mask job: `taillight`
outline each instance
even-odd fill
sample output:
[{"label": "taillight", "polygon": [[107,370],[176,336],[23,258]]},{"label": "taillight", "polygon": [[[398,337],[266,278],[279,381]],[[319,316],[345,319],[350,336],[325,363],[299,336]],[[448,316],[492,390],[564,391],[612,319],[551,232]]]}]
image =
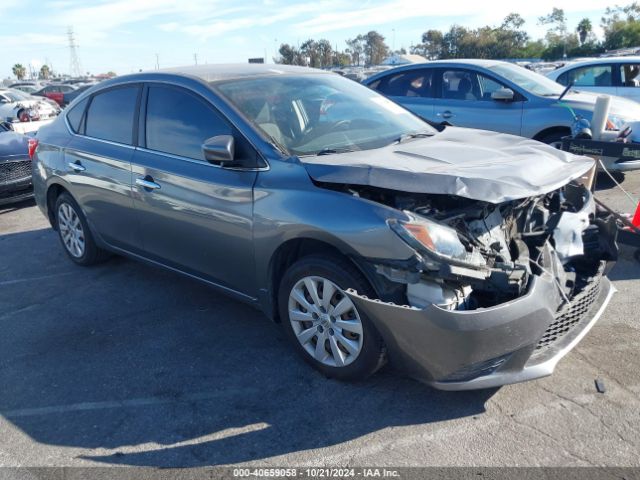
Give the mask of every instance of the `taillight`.
[{"label": "taillight", "polygon": [[30,159],[33,159],[36,149],[38,145],[38,139],[34,138],[29,138],[28,143],[28,152]]}]

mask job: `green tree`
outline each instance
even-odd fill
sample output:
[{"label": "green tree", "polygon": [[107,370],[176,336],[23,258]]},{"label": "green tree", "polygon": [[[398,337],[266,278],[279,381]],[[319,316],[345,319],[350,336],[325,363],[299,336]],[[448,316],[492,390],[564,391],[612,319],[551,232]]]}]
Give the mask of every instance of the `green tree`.
[{"label": "green tree", "polygon": [[441,58],[443,50],[443,34],[440,30],[430,29],[422,34],[422,43],[417,45],[412,48],[411,53],[418,54],[423,56],[430,60]]},{"label": "green tree", "polygon": [[369,31],[365,36],[364,53],[366,57],[366,63],[370,65],[379,65],[389,54],[389,48],[385,42],[385,37],[376,31]]},{"label": "green tree", "polygon": [[324,39],[320,39],[316,44],[316,48],[320,63],[319,67],[324,67],[331,66],[334,62],[334,53],[331,44],[328,40]]},{"label": "green tree", "polygon": [[304,60],[304,64],[316,68],[321,66],[321,62],[318,48],[318,44],[314,39],[309,39],[303,43],[300,47],[300,52]]},{"label": "green tree", "polygon": [[279,49],[279,53],[280,57],[275,59],[276,63],[282,64],[293,65],[304,65],[305,62],[301,53],[297,48],[288,44],[281,44]]},{"label": "green tree", "polygon": [[351,56],[351,60],[352,64],[356,65],[360,65],[364,58],[364,52],[366,40],[365,36],[359,35],[352,39],[345,40],[348,47],[347,51]]},{"label": "green tree", "polygon": [[593,29],[592,24],[589,18],[583,18],[578,24],[576,30],[578,34],[580,43],[582,45],[586,43]]},{"label": "green tree", "polygon": [[604,31],[604,38],[603,47],[608,50],[615,49],[632,47],[640,44],[640,6],[635,2],[624,7],[618,6],[606,8],[605,15],[601,18],[601,25]]},{"label": "green tree", "polygon": [[22,64],[18,63],[12,67],[12,71],[18,80],[22,80],[25,78],[26,74],[26,69]]},{"label": "green tree", "polygon": [[[565,13],[564,10],[554,7],[552,11],[549,15],[539,17],[538,22],[541,25],[547,25],[548,27],[546,38],[548,45],[547,51],[554,57],[546,57],[549,58],[553,58],[566,57],[568,48],[567,42],[569,40]],[[555,57],[561,48],[561,54],[559,57]]]},{"label": "green tree", "polygon": [[50,67],[45,64],[41,66],[39,73],[39,78],[42,79],[47,80],[50,78],[51,74],[52,73]]}]

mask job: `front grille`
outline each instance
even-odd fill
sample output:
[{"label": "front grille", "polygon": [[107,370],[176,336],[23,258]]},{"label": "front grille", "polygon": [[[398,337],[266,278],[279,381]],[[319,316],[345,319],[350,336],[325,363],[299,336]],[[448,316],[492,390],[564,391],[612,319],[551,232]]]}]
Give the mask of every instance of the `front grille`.
[{"label": "front grille", "polygon": [[598,297],[601,285],[602,272],[599,272],[586,287],[580,292],[570,299],[571,303],[560,308],[556,314],[554,322],[551,323],[536,346],[536,350],[540,350],[553,344],[571,331],[586,315]]},{"label": "front grille", "polygon": [[23,160],[25,161],[4,162],[0,164],[0,184],[6,184],[30,177],[32,173],[31,170],[31,160]]}]

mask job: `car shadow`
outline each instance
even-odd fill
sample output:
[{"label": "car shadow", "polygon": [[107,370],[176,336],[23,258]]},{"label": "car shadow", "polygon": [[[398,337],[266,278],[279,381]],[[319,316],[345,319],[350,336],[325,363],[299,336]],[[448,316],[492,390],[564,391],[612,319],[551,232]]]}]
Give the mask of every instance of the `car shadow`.
[{"label": "car shadow", "polygon": [[76,457],[109,464],[167,467],[191,467],[258,461],[271,457],[339,445],[384,430],[419,424],[436,424],[483,413],[486,403],[496,390],[454,393],[439,392],[387,368],[363,382],[345,383],[324,378],[296,356],[280,329],[252,307],[236,302],[193,280],[119,257],[93,268],[73,266],[59,246],[55,232],[45,229],[0,236],[0,245],[13,253],[0,273],[0,401],[0,414],[39,444],[69,447]]},{"label": "car shadow", "polygon": [[[617,187],[616,183],[615,183],[611,177],[604,172],[598,172],[595,183],[595,190],[598,191],[609,190]],[[624,173],[620,172],[612,172],[612,175],[618,184],[623,184],[625,177]]]},{"label": "car shadow", "polygon": [[31,199],[26,199],[28,200],[23,200],[18,202],[6,203],[0,204],[0,215],[21,210],[21,209],[31,207],[35,205],[35,200]]}]

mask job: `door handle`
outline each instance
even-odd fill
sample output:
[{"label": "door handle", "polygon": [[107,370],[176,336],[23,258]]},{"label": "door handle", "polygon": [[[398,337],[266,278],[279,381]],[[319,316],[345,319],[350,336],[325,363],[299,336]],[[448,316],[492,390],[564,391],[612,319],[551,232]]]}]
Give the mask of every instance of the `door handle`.
[{"label": "door handle", "polygon": [[454,116],[452,112],[447,110],[447,111],[437,113],[437,116],[441,116],[443,118],[448,119]]},{"label": "door handle", "polygon": [[150,177],[147,177],[143,178],[136,178],[135,183],[139,186],[145,188],[143,189],[152,190],[160,189],[161,187],[158,183],[154,182],[152,178]]},{"label": "door handle", "polygon": [[69,168],[76,172],[82,172],[86,170],[86,167],[85,167],[78,162],[77,163],[69,162],[68,165]]}]

